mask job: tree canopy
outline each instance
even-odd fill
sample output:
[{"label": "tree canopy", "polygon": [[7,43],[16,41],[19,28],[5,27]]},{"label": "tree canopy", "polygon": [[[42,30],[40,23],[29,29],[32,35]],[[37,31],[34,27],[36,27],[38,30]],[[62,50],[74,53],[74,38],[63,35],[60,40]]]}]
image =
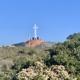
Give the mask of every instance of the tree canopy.
[{"label": "tree canopy", "polygon": [[74,39],[73,39],[63,42],[65,43],[58,43],[55,47],[53,46],[51,50],[50,48],[50,53],[51,57],[48,61],[47,59],[47,63],[46,61],[47,65],[51,65],[50,66],[53,64],[62,65],[64,65],[69,73],[70,74],[78,78],[78,80],[80,80],[80,76],[79,78],[80,74],[80,39],[78,38]]},{"label": "tree canopy", "polygon": [[68,36],[67,39],[71,39],[80,38],[80,31],[79,33],[75,33]]}]

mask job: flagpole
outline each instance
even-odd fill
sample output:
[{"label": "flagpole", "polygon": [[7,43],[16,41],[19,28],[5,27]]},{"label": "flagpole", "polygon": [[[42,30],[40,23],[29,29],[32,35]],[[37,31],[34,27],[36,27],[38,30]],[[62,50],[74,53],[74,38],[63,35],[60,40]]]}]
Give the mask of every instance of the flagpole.
[{"label": "flagpole", "polygon": [[29,39],[28,42],[29,42],[28,45],[30,47],[30,35],[28,35],[27,38]]},{"label": "flagpole", "polygon": [[30,34],[29,36],[29,48],[30,46]]}]

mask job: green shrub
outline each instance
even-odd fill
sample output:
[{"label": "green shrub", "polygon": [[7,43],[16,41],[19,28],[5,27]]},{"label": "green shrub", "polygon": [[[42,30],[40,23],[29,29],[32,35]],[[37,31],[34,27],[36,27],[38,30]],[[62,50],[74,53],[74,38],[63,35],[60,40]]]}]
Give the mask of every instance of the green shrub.
[{"label": "green shrub", "polygon": [[45,80],[41,77],[43,76],[37,75],[39,76],[36,76],[35,80]]}]

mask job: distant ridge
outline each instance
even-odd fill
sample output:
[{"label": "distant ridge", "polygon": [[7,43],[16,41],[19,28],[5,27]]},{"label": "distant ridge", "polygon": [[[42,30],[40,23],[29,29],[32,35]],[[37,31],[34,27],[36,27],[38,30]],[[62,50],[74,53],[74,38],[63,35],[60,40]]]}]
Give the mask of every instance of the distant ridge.
[{"label": "distant ridge", "polygon": [[25,46],[25,42],[19,42],[21,43],[11,44],[14,46]]},{"label": "distant ridge", "polygon": [[56,42],[44,42],[39,45],[36,46],[41,46],[42,48],[42,46],[46,47],[50,47],[56,44]]}]

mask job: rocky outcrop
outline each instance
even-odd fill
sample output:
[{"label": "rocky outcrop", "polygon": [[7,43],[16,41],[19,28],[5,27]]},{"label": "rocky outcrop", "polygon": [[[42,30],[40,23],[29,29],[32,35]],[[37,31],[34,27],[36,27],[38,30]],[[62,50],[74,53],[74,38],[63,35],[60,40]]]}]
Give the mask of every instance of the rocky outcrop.
[{"label": "rocky outcrop", "polygon": [[64,66],[60,65],[53,65],[49,68],[42,62],[36,61],[38,62],[35,62],[34,66],[30,66],[30,67],[26,69],[22,69],[22,71],[17,74],[16,75],[17,80],[22,80],[20,79],[29,80],[39,80],[37,79],[42,80],[65,80],[69,79],[70,76],[69,75]]}]

